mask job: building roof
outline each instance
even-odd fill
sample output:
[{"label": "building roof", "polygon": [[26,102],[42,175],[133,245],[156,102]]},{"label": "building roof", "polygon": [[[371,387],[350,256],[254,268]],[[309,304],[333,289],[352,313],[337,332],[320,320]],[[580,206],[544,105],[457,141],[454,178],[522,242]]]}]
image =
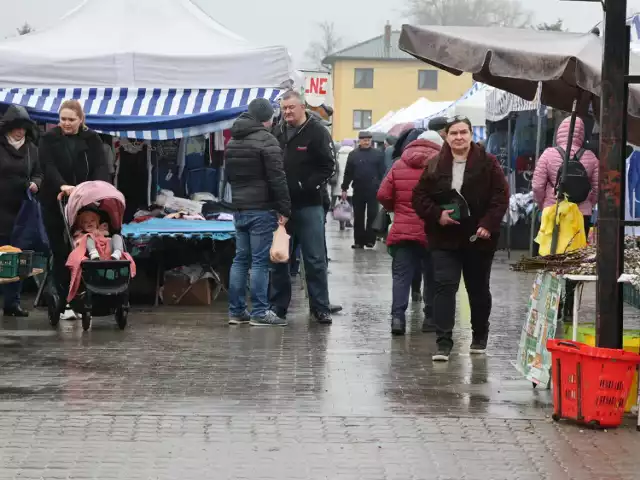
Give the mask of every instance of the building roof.
[{"label": "building roof", "polygon": [[385,54],[385,47],[384,34],[360,43],[331,54],[327,58],[323,60],[323,63],[330,64],[340,60],[403,60],[417,60],[410,55],[400,50],[398,45],[401,31],[393,31],[391,34],[391,40],[388,55]]}]

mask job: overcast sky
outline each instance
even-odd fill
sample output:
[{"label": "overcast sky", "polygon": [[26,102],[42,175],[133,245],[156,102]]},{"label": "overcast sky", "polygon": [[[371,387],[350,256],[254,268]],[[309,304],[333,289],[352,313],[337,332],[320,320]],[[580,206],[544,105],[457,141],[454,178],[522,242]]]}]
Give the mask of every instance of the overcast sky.
[{"label": "overcast sky", "polygon": [[[308,43],[318,36],[317,22],[326,20],[335,23],[338,33],[343,37],[345,46],[382,34],[385,22],[390,21],[394,28],[399,28],[405,20],[401,0],[295,0],[282,9],[277,8],[278,2],[259,0],[193,0],[218,21],[256,44],[284,44],[289,48],[298,66],[304,66],[304,56]],[[26,21],[39,30],[49,27],[68,10],[81,3],[81,0],[0,0],[0,39],[15,34],[16,29]],[[536,22],[553,22],[559,18],[564,19],[566,27],[573,31],[587,31],[602,19],[601,4],[552,0],[528,0],[523,2],[526,7],[533,10]],[[629,9],[640,12],[640,0],[628,0]],[[117,22],[119,17],[127,12],[114,12],[113,18],[105,18],[105,21]]]}]

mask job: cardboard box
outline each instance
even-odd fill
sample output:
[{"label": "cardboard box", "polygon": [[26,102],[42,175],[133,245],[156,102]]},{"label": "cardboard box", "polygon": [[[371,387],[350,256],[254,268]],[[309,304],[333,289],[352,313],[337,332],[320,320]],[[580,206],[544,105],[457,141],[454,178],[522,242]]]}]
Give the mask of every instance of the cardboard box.
[{"label": "cardboard box", "polygon": [[196,282],[178,303],[178,300],[189,287],[189,281],[187,277],[182,275],[166,275],[163,290],[163,301],[165,305],[198,306],[210,306],[212,302],[212,291],[209,279],[202,279]]}]

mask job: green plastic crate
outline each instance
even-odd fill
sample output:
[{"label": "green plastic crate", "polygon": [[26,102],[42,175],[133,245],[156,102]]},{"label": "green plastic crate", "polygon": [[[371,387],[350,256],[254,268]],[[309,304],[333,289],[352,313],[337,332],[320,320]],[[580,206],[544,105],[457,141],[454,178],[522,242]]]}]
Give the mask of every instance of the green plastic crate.
[{"label": "green plastic crate", "polygon": [[624,302],[636,308],[640,309],[640,293],[632,284],[624,283],[622,287],[623,289],[623,298]]},{"label": "green plastic crate", "polygon": [[46,271],[47,267],[47,262],[48,258],[45,254],[37,252],[35,252],[33,256],[32,268],[35,269],[40,269],[44,271]]},{"label": "green plastic crate", "polygon": [[32,251],[26,251],[19,253],[4,253],[0,255],[0,278],[28,278],[32,271],[33,253]]}]

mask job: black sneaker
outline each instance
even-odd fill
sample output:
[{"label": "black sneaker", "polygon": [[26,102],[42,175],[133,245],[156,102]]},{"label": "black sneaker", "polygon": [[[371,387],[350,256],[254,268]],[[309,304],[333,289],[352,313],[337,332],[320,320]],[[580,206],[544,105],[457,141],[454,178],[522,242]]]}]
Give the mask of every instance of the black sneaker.
[{"label": "black sneaker", "polygon": [[358,250],[364,249],[364,246],[359,244],[355,244],[350,248]]},{"label": "black sneaker", "polygon": [[330,313],[326,313],[312,312],[311,315],[311,319],[316,321],[318,324],[325,325],[331,325],[332,323],[332,318]]},{"label": "black sneaker", "polygon": [[374,249],[376,245],[374,244],[373,244],[369,243],[371,244],[366,244],[365,247],[370,249]]},{"label": "black sneaker", "polygon": [[5,317],[7,317],[24,318],[29,317],[29,313],[23,309],[20,305],[17,305],[17,306],[9,308],[5,308],[3,313]]},{"label": "black sneaker", "polygon": [[336,305],[332,304],[330,306],[330,312],[331,314],[335,314],[340,313],[343,309],[344,308],[340,305]]},{"label": "black sneaker", "polygon": [[241,316],[236,316],[230,315],[229,318],[229,325],[242,325],[249,324],[250,320],[250,316],[249,316],[248,312],[245,311]]},{"label": "black sneaker", "polygon": [[395,318],[392,318],[391,327],[391,331],[392,335],[400,336],[405,335],[406,331],[406,320],[397,317],[393,317]]},{"label": "black sneaker", "polygon": [[487,345],[487,341],[483,339],[482,340],[478,339],[476,340],[472,340],[472,344],[471,342],[469,353],[472,354],[481,355],[486,353]]},{"label": "black sneaker", "polygon": [[451,351],[451,347],[439,345],[438,348],[437,353],[432,356],[432,360],[435,362],[448,362],[449,360],[450,355]]},{"label": "black sneaker", "polygon": [[422,301],[422,295],[420,291],[413,291],[411,294],[412,301],[414,302],[418,302]]}]

